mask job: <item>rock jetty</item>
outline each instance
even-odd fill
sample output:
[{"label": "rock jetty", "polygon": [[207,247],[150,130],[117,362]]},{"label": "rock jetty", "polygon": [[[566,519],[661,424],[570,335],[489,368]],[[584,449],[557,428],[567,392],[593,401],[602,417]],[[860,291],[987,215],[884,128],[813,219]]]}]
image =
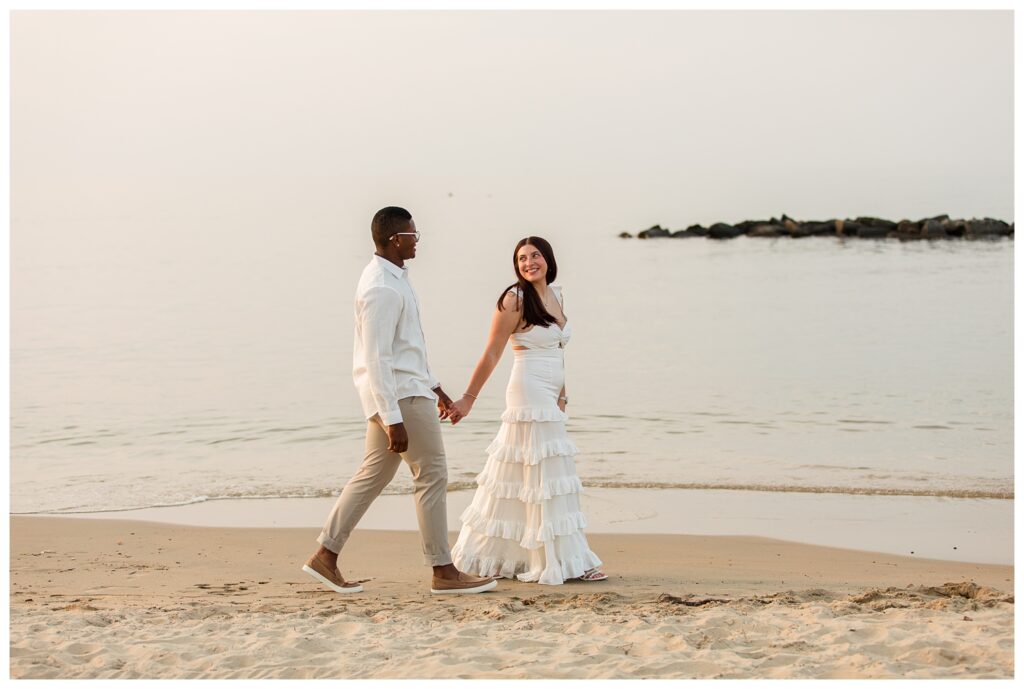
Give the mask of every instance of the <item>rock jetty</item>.
[{"label": "rock jetty", "polygon": [[[893,221],[874,217],[859,217],[852,219],[797,221],[783,214],[781,218],[772,218],[768,220],[748,220],[732,224],[719,222],[706,227],[697,224],[675,231],[655,225],[634,235],[639,239],[703,237],[713,239],[730,239],[741,236],[801,238],[815,236],[908,240],[965,239],[995,239],[1014,236],[1014,224],[990,218],[976,219],[951,219],[946,214],[914,221],[908,220]],[[623,238],[633,238],[633,233],[623,232],[618,235]]]}]

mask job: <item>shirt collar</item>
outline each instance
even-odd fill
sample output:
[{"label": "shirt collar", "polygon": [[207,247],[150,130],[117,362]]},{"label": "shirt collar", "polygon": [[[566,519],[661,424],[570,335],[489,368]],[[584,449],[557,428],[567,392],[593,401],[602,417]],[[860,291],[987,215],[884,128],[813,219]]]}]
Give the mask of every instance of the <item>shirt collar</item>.
[{"label": "shirt collar", "polygon": [[380,256],[375,254],[374,258],[377,262],[379,266],[393,275],[397,278],[402,279],[406,277],[408,270],[406,267],[400,267],[388,260]]}]

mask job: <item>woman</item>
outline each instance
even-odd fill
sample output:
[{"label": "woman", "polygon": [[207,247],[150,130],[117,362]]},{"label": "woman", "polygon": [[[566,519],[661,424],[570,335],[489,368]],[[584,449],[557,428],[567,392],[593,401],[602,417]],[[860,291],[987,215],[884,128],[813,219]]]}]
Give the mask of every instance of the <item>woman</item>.
[{"label": "woman", "polygon": [[513,257],[517,282],[506,289],[498,300],[487,345],[463,397],[455,405],[458,419],[468,414],[501,356],[507,342],[511,341],[515,359],[506,393],[506,408],[498,435],[488,448],[488,460],[477,480],[479,486],[472,503],[461,516],[463,527],[451,554],[457,568],[471,573],[556,585],[570,579],[593,581],[607,579],[581,530],[586,524],[578,501],[582,486],[576,473],[573,456],[579,452],[565,432],[567,398],[564,383],[563,350],[570,337],[570,328],[563,310],[561,288],[552,285],[558,271],[550,244],[540,237],[527,237],[517,244]]}]

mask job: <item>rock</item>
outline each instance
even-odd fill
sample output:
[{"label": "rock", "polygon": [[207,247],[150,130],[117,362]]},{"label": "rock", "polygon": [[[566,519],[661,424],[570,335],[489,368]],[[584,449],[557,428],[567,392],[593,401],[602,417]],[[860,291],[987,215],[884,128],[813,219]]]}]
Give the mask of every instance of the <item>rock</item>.
[{"label": "rock", "polygon": [[768,225],[772,223],[772,221],[760,220],[748,220],[732,225],[745,233],[749,233],[755,226]]},{"label": "rock", "polygon": [[634,236],[630,233],[625,231],[621,232],[618,236],[621,238],[631,238]]},{"label": "rock", "polygon": [[776,237],[781,234],[779,224],[767,224],[754,225],[747,233],[748,236],[755,237]]},{"label": "rock", "polygon": [[965,236],[966,228],[966,221],[962,219],[955,220],[950,220],[946,227],[947,234],[953,237],[963,238]]},{"label": "rock", "polygon": [[807,221],[799,224],[798,228],[803,236],[831,235],[836,233],[836,225],[837,221],[833,220],[827,221]]},{"label": "rock", "polygon": [[655,238],[660,237],[665,237],[669,236],[670,232],[659,225],[656,225],[638,233],[637,237],[641,239]]},{"label": "rock", "polygon": [[891,221],[872,217],[859,217],[854,221],[859,224],[871,228],[876,228],[888,230],[896,230],[896,223]]},{"label": "rock", "polygon": [[913,222],[905,219],[898,222],[895,230],[889,232],[887,236],[899,239],[901,241],[906,241],[917,240],[921,238],[921,225],[917,222]]},{"label": "rock", "polygon": [[707,236],[709,230],[698,224],[694,224],[683,230],[678,230],[670,234],[674,238],[702,237]]},{"label": "rock", "polygon": [[913,222],[905,219],[898,222],[895,231],[901,235],[913,236],[915,237],[920,235],[923,221],[917,222]]},{"label": "rock", "polygon": [[965,236],[971,238],[981,237],[1004,236],[1012,234],[1011,226],[1002,221],[996,220],[989,218],[980,219],[972,219],[965,222]]},{"label": "rock", "polygon": [[858,223],[858,227],[856,236],[860,238],[871,238],[873,239],[886,238],[890,232],[890,228],[865,225]]},{"label": "rock", "polygon": [[725,223],[715,223],[708,229],[708,237],[715,239],[729,239],[734,238],[743,234],[742,230]]},{"label": "rock", "polygon": [[924,220],[922,226],[920,236],[926,239],[944,239],[949,237],[946,231],[946,222],[933,218]]}]

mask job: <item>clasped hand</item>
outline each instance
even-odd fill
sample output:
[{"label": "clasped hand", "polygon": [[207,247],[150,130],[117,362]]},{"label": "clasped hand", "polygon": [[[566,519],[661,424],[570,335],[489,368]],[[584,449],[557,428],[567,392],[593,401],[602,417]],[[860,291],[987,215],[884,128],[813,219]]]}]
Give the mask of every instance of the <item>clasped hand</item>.
[{"label": "clasped hand", "polygon": [[437,406],[440,420],[449,419],[453,425],[457,423],[468,414],[472,406],[472,401],[465,396],[457,402],[452,401],[450,397],[439,387],[434,390],[438,396]]},{"label": "clasped hand", "polygon": [[468,415],[472,407],[472,400],[466,397],[464,397],[459,400],[454,402],[449,399],[438,399],[439,418],[443,420],[446,419],[450,420],[453,425],[457,424],[463,418]]},{"label": "clasped hand", "polygon": [[473,404],[473,399],[466,396],[463,396],[459,401],[451,403],[449,416],[453,425],[457,423],[463,418],[469,414]]}]

